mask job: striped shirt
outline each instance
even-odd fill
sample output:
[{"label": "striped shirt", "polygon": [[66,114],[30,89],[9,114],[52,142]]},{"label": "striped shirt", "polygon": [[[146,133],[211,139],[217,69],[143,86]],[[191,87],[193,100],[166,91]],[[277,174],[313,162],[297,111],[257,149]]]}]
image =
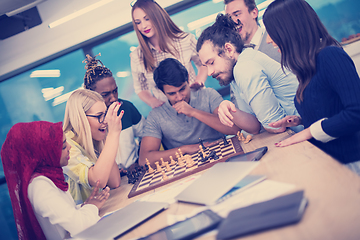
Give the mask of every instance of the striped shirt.
[{"label": "striped shirt", "polygon": [[[192,60],[196,66],[199,67],[201,66],[201,62],[199,58],[198,54],[196,50],[196,45],[197,41],[194,35],[189,33],[185,38],[174,39],[172,43],[178,52],[180,56],[175,56],[170,53],[162,52],[155,49],[153,45],[149,44],[151,50],[155,60],[155,66],[157,67],[161,61],[167,58],[174,58],[178,60],[185,66],[188,71],[189,75],[189,82],[190,86],[194,81],[195,83],[196,75],[194,69],[191,62]],[[142,56],[142,51],[139,45],[130,55],[131,59],[131,68],[134,85],[135,93],[137,94],[142,91],[149,90],[157,98],[162,101],[166,102],[167,100],[166,96],[157,88],[153,78],[153,72],[148,72],[145,68]]]}]

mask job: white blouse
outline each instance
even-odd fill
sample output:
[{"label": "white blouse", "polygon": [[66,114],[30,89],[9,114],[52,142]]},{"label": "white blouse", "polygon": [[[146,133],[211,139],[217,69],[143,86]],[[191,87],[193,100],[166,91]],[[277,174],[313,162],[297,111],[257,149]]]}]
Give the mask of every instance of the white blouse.
[{"label": "white blouse", "polygon": [[98,214],[98,208],[92,204],[87,204],[82,207],[76,205],[69,192],[65,192],[56,187],[56,186],[51,180],[44,176],[39,176],[34,178],[28,187],[28,196],[34,210],[37,219],[47,239],[63,239],[67,237],[72,236],[91,226],[97,222],[100,218]]}]

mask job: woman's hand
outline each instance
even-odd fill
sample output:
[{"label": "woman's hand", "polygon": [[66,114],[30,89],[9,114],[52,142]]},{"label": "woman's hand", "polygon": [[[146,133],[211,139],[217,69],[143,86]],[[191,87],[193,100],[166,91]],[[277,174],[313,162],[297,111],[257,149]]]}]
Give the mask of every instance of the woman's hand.
[{"label": "woman's hand", "polygon": [[121,119],[124,113],[124,110],[121,111],[118,117],[117,113],[121,105],[121,103],[117,102],[113,102],[109,107],[106,115],[105,120],[107,124],[109,133],[113,132],[116,133],[120,133],[122,129],[122,126]]},{"label": "woman's hand", "polygon": [[232,116],[231,112],[236,112],[236,108],[234,104],[231,102],[227,100],[225,100],[221,102],[218,108],[218,115],[221,123],[225,125],[226,126],[232,127],[234,124],[232,120],[233,120],[233,114]]},{"label": "woman's hand", "polygon": [[110,195],[109,190],[110,192],[110,188],[108,187],[107,187],[100,192],[99,191],[99,185],[100,181],[99,180],[96,182],[96,186],[94,187],[92,192],[88,199],[83,203],[83,205],[88,204],[92,204],[96,206],[99,210],[101,208],[109,197]]},{"label": "woman's hand", "polygon": [[292,115],[282,118],[282,119],[272,123],[267,124],[271,127],[276,128],[283,128],[297,126],[301,124],[302,124],[302,122],[301,117],[300,117],[296,115]]},{"label": "woman's hand", "polygon": [[190,88],[194,90],[199,90],[199,89],[204,87],[204,83],[200,82],[196,82],[196,81],[190,85]]},{"label": "woman's hand", "polygon": [[163,105],[164,103],[164,102],[154,97],[153,98],[149,100],[150,104],[151,109],[152,108],[155,108]]},{"label": "woman's hand", "polygon": [[155,108],[160,106],[165,103],[164,102],[154,97],[151,92],[147,90],[144,90],[140,92],[139,91],[138,95],[140,99],[152,108]]},{"label": "woman's hand", "polygon": [[294,144],[298,143],[311,139],[312,137],[310,130],[310,128],[307,128],[286,139],[275,144],[276,147],[285,147]]}]

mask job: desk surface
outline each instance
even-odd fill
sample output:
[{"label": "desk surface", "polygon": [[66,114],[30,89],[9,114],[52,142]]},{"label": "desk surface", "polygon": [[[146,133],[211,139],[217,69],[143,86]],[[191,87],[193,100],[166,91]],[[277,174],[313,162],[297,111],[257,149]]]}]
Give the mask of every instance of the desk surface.
[{"label": "desk surface", "polygon": [[[294,184],[297,189],[304,189],[309,202],[307,209],[300,223],[247,236],[241,239],[269,239],[273,240],[280,239],[309,239],[313,240],[318,239],[360,239],[360,177],[310,143],[305,142],[283,148],[277,148],[273,144],[288,137],[290,133],[272,134],[265,132],[254,136],[252,141],[247,144],[242,144],[244,151],[248,152],[260,147],[267,146],[269,151],[262,157],[259,165],[250,173],[266,175],[268,179]],[[151,233],[167,225],[167,214],[179,215],[190,213],[197,205],[182,203],[174,203],[165,211],[126,234],[121,239],[134,239]],[[110,191],[110,197],[101,210],[100,215],[121,208],[142,197],[160,189],[156,189],[129,199],[127,196],[133,185],[127,183],[122,179],[121,187]],[[200,238],[203,239],[215,239],[210,235]]]}]

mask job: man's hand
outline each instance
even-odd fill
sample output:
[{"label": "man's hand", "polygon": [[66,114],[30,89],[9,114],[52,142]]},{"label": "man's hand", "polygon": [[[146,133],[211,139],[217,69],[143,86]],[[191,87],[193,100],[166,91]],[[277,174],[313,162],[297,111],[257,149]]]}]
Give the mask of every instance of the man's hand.
[{"label": "man's hand", "polygon": [[192,114],[194,110],[195,109],[191,107],[188,103],[184,101],[180,101],[173,105],[173,108],[180,114],[185,114],[186,116],[193,117]]},{"label": "man's hand", "polygon": [[221,102],[218,108],[218,115],[221,122],[223,124],[226,126],[232,127],[234,124],[232,120],[233,120],[233,114],[232,116],[231,112],[236,112],[236,108],[234,104],[231,102],[227,100],[225,100]]},{"label": "man's hand", "polygon": [[302,122],[301,118],[299,116],[295,115],[291,115],[283,118],[282,119],[272,123],[267,124],[271,127],[276,128],[283,128],[297,126],[301,124]]}]

